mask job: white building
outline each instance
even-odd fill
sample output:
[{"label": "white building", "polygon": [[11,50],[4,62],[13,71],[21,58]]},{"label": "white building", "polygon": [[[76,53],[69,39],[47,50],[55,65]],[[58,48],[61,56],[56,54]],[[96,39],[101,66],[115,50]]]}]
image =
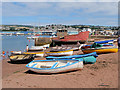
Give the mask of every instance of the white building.
[{"label": "white building", "polygon": [[89,28],[83,28],[82,32],[86,31],[90,31],[88,32],[92,33],[92,30]]}]

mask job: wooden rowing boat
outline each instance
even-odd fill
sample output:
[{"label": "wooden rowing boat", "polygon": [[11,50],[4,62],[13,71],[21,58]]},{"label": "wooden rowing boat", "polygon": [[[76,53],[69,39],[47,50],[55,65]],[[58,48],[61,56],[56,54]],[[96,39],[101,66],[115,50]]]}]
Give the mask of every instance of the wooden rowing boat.
[{"label": "wooden rowing boat", "polygon": [[34,59],[34,55],[23,54],[19,54],[17,55],[10,55],[9,58],[11,61],[11,62],[15,62],[20,61],[18,62],[23,61],[32,61]]},{"label": "wooden rowing boat", "polygon": [[86,57],[91,56],[98,57],[98,56],[96,52],[91,52],[93,53],[86,54],[74,55],[68,56],[64,56],[60,57],[50,56],[46,57],[47,60],[54,59],[74,59]]},{"label": "wooden rowing boat", "polygon": [[46,50],[46,48],[49,48],[50,44],[44,44],[46,45],[38,46],[33,46],[27,50],[30,52],[39,51]]},{"label": "wooden rowing boat", "polygon": [[30,52],[39,51],[40,51],[44,50],[43,46],[33,46],[27,50]]},{"label": "wooden rowing boat", "polygon": [[51,60],[62,59],[81,59],[82,57],[84,64],[90,63],[93,64],[96,62],[96,57],[98,57],[97,53],[96,52],[92,52],[94,53],[84,54],[79,55],[65,56],[60,57],[50,56],[46,57],[47,60]]},{"label": "wooden rowing boat", "polygon": [[50,56],[68,56],[73,54],[73,49],[69,50],[57,51],[46,52],[47,55]]},{"label": "wooden rowing boat", "polygon": [[39,73],[58,73],[70,71],[76,70],[80,70],[83,69],[83,59],[78,60],[74,59],[75,60],[71,59],[66,59],[62,60],[37,60],[33,61],[26,65],[26,67],[30,69],[32,71]]}]

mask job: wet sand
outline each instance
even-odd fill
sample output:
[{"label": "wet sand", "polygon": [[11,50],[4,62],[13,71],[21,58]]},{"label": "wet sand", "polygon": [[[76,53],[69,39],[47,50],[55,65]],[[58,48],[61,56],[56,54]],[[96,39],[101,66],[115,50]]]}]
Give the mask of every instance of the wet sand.
[{"label": "wet sand", "polygon": [[[118,88],[118,53],[111,53],[107,54],[102,54],[97,57],[97,62],[94,64],[88,64],[84,65],[84,66],[83,70],[79,71],[76,71],[64,73],[47,75],[43,74],[38,74],[30,71],[24,66],[27,64],[14,64],[8,63],[9,59],[7,60],[3,60],[2,63],[2,87],[5,88]],[[81,51],[77,51],[73,53],[76,54],[82,54],[82,52]],[[42,59],[46,59],[44,58],[36,58],[36,60]]]}]

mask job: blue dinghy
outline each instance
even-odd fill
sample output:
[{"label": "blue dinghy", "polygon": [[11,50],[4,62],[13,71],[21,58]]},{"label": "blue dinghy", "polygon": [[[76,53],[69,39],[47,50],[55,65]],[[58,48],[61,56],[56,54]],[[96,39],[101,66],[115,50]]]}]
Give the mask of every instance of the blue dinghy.
[{"label": "blue dinghy", "polygon": [[58,73],[70,71],[76,70],[80,70],[83,69],[83,59],[78,59],[80,60],[76,59],[65,59],[61,60],[35,60],[26,65],[26,67],[30,69],[32,71],[39,73]]},{"label": "blue dinghy", "polygon": [[114,40],[107,40],[103,41],[98,41],[93,43],[96,43],[101,44],[105,43],[114,42]]},{"label": "blue dinghy", "polygon": [[81,58],[91,56],[98,57],[97,53],[95,52],[87,54],[85,54],[81,55],[83,54],[79,55],[66,56],[59,57],[51,56],[46,57],[46,59],[68,59]]},{"label": "blue dinghy", "polygon": [[91,53],[82,55],[78,55],[66,56],[60,57],[50,56],[46,57],[47,60],[51,60],[62,59],[83,59],[83,61],[86,65],[87,63],[94,64],[96,61],[96,57],[97,57],[99,56],[95,53],[97,52],[95,52]]}]

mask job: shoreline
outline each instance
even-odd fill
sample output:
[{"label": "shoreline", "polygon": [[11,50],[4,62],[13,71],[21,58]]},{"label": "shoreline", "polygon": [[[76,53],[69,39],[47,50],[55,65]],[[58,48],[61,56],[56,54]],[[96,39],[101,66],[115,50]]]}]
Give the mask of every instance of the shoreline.
[{"label": "shoreline", "polygon": [[[83,70],[79,71],[68,72],[64,73],[47,75],[43,74],[37,74],[28,70],[28,68],[24,67],[27,65],[25,64],[14,64],[8,63],[9,59],[5,60],[2,60],[2,87],[5,88],[118,88],[118,54],[119,52],[116,53],[102,54],[97,57],[97,62],[94,64],[88,64],[84,65],[84,66]],[[81,50],[77,51],[75,51],[74,54],[82,54]],[[42,58],[37,58],[34,60],[41,60],[46,59],[41,57]]]}]

